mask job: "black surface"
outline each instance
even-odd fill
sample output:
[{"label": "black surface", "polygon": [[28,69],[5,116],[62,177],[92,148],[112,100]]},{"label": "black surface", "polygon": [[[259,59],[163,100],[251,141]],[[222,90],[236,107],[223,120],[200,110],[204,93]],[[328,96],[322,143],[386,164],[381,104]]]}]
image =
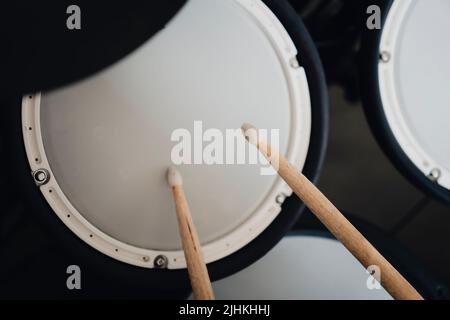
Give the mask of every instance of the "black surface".
[{"label": "black surface", "polygon": [[[147,270],[119,262],[104,255],[87,245],[69,231],[50,209],[31,179],[23,145],[20,117],[20,98],[17,96],[6,102],[7,107],[2,117],[3,138],[6,144],[7,154],[2,160],[3,167],[8,168],[4,191],[2,218],[5,225],[16,219],[13,227],[4,228],[8,241],[8,246],[1,245],[0,260],[4,261],[9,260],[7,265],[0,265],[0,274],[4,276],[0,289],[0,295],[19,297],[75,297],[79,298],[140,296],[149,297],[183,296],[189,286],[187,271]],[[309,35],[301,21],[286,1],[274,1],[266,0],[266,4],[272,9],[285,26],[301,54],[299,61],[306,71],[310,88],[312,104],[312,119],[313,123],[311,144],[304,172],[312,180],[316,182],[323,164],[328,134],[328,97],[325,79],[318,54]],[[303,204],[294,196],[286,200],[281,213],[267,229],[247,246],[230,256],[209,265],[209,269],[212,279],[218,279],[238,271],[260,258],[286,234],[296,221],[303,209]],[[80,292],[68,292],[65,286],[65,268],[70,264],[78,264],[91,277],[89,281],[91,287],[87,286]]]},{"label": "black surface", "polygon": [[[399,171],[408,179],[424,192],[438,200],[446,204],[450,204],[450,191],[440,186],[436,183],[432,181],[418,169],[405,153],[396,139],[389,125],[384,112],[380,94],[378,71],[379,56],[380,52],[379,47],[382,34],[382,30],[366,30],[362,38],[360,57],[360,78],[362,95],[364,108],[367,120],[380,146]],[[373,1],[382,8],[383,16],[383,27],[392,1]]]},{"label": "black surface", "polygon": [[[2,44],[0,52],[0,78],[3,94],[23,94],[52,88],[66,84],[87,76],[106,67],[132,51],[162,28],[182,6],[186,0],[155,1],[73,1],[62,0],[56,1],[30,1],[12,1],[4,2],[0,11],[0,40]],[[66,20],[71,15],[66,13],[67,7],[75,4],[81,8],[81,30],[69,30],[66,25]]]},{"label": "black surface", "polygon": [[327,78],[329,84],[338,84],[344,88],[346,97],[350,101],[354,102],[359,99],[358,78],[358,70],[356,60],[358,52],[358,46],[362,32],[366,25],[367,16],[365,14],[367,7],[373,3],[369,0],[289,0],[302,18],[310,33],[319,51],[326,72]]}]

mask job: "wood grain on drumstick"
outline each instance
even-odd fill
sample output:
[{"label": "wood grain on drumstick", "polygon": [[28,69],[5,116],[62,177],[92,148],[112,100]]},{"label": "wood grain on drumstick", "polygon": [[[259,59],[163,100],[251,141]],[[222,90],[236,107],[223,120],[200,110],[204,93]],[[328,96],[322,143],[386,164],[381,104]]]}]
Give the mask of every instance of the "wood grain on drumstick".
[{"label": "wood grain on drumstick", "polygon": [[183,187],[183,183],[181,175],[176,168],[172,167],[168,169],[167,178],[168,182],[171,187],[176,207],[176,211],[180,234],[181,238],[189,275],[195,300],[214,300],[214,295],[211,283],[198,236],[190,211]]},{"label": "wood grain on drumstick", "polygon": [[411,285],[370,243],[316,187],[284,157],[275,150],[266,142],[258,139],[258,132],[256,128],[248,124],[243,124],[242,129],[244,135],[249,142],[257,147],[268,160],[279,174],[295,193],[328,229],[362,264],[366,268],[373,266],[377,266],[381,272],[381,285],[390,293],[393,298],[400,300],[423,300],[421,296]]}]

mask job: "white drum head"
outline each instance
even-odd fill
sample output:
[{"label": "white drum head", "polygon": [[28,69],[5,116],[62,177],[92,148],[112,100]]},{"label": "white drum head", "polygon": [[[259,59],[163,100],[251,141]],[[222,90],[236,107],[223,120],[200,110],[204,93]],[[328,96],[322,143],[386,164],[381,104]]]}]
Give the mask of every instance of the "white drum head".
[{"label": "white drum head", "polygon": [[[373,279],[369,279],[369,274],[364,268],[348,251],[341,243],[334,239],[305,235],[285,237],[278,245],[259,261],[238,273],[227,278],[214,282],[213,287],[217,299],[226,300],[372,300],[392,300],[391,296],[382,288],[378,289],[373,285]],[[368,281],[371,289],[368,288]]]},{"label": "white drum head", "polygon": [[[280,130],[280,148],[301,170],[305,161],[310,139],[311,109],[307,80],[303,68],[299,67],[296,58],[297,51],[286,31],[269,9],[261,1],[245,0],[190,0],[165,29],[124,60],[91,78],[59,90],[23,97],[23,127],[27,154],[33,171],[46,169],[51,179],[41,187],[41,191],[57,215],[79,237],[98,250],[118,260],[142,267],[152,268],[155,256],[163,255],[168,258],[168,269],[185,268],[172,196],[165,179],[166,170],[171,164],[171,150],[177,143],[170,140],[174,129],[185,128],[193,133],[194,121],[203,121],[203,129],[216,128],[222,131],[239,128],[242,123],[251,122],[260,128]],[[259,165],[186,165],[180,167],[189,203],[204,249],[206,262],[216,261],[242,248],[261,233],[280,213],[280,194],[283,199],[292,192],[277,176],[261,176]]]},{"label": "white drum head", "polygon": [[379,84],[383,108],[389,125],[398,143],[407,156],[424,175],[428,176],[441,187],[450,191],[450,127],[447,122],[450,117],[450,91],[448,87],[450,82],[450,41],[448,41],[450,30],[450,0],[421,1],[403,0],[393,2],[384,27],[380,46],[381,54],[381,60],[379,64]]}]

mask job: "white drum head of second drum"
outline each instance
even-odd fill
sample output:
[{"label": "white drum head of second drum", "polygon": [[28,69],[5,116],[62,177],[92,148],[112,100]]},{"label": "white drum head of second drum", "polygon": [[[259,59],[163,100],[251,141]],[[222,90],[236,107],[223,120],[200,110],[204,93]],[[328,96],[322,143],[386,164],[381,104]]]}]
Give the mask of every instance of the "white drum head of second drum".
[{"label": "white drum head of second drum", "polygon": [[271,251],[259,261],[247,268],[227,278],[214,282],[213,287],[217,299],[226,300],[392,300],[391,296],[380,286],[374,280],[365,269],[340,242],[334,239],[314,235],[300,234],[287,236]]},{"label": "white drum head of second drum", "polygon": [[378,70],[379,85],[383,109],[390,128],[402,150],[423,175],[428,176],[441,187],[450,191],[450,127],[448,123],[450,116],[450,43],[449,39],[450,29],[450,1],[445,0],[421,1],[404,0],[394,1],[389,11],[382,35],[380,46],[380,53],[381,57]]},{"label": "white drum head of second drum", "polygon": [[[260,128],[280,130],[280,149],[299,169],[303,168],[309,147],[311,127],[311,105],[306,75],[297,58],[297,50],[288,34],[276,17],[260,0],[190,0],[165,29],[132,54],[103,72],[80,82],[54,91],[25,96],[23,100],[23,132],[29,162],[33,171],[42,169],[49,174],[49,180],[40,187],[45,198],[59,218],[80,238],[101,252],[123,262],[146,268],[153,268],[155,257],[162,255],[168,258],[168,269],[180,269],[186,266],[179,236],[172,194],[165,180],[166,169],[171,165],[171,150],[176,143],[170,140],[175,129],[185,129],[193,133],[194,121],[202,121],[203,129],[237,129],[245,122],[251,122]],[[184,177],[185,188],[195,223],[202,241],[206,262],[217,261],[242,248],[264,231],[279,214],[283,200],[292,192],[276,175],[262,177],[259,165],[184,165],[179,168]]]}]

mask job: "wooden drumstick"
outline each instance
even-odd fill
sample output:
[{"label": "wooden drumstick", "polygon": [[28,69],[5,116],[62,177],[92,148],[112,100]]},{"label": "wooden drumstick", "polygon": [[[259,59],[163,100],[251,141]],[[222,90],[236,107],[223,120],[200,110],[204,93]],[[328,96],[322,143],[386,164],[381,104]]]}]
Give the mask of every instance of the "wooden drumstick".
[{"label": "wooden drumstick", "polygon": [[188,271],[195,300],[212,300],[215,298],[208,272],[204,259],[201,246],[195,226],[193,222],[187,200],[183,188],[183,183],[181,175],[177,169],[173,167],[170,167],[167,174],[167,180],[172,189],[174,199],[176,207],[176,211],[180,234]]},{"label": "wooden drumstick", "polygon": [[245,137],[249,142],[257,147],[268,160],[274,168],[295,193],[327,228],[361,263],[366,269],[372,266],[377,266],[381,272],[381,285],[390,293],[392,297],[398,300],[424,300],[421,296],[411,285],[370,243],[316,187],[285,158],[276,151],[266,142],[258,139],[258,132],[256,128],[249,124],[245,124],[241,127]]}]

